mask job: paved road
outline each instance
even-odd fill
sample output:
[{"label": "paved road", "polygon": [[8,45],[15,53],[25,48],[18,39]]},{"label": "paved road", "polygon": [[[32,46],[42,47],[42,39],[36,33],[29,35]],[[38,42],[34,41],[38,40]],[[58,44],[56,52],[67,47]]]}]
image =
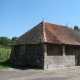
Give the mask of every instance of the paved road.
[{"label": "paved road", "polygon": [[30,69],[24,70],[16,70],[10,69],[0,70],[0,80],[80,80],[80,67],[71,67],[67,68],[53,70],[34,70]]}]

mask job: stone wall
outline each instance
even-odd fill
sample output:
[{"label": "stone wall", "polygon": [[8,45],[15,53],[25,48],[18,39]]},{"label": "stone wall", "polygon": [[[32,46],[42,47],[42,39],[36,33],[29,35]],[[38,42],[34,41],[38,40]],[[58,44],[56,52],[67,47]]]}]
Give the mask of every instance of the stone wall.
[{"label": "stone wall", "polygon": [[49,69],[61,68],[66,67],[75,66],[75,56],[74,55],[70,55],[68,56],[46,56],[44,62],[44,67],[45,71],[47,69]]}]

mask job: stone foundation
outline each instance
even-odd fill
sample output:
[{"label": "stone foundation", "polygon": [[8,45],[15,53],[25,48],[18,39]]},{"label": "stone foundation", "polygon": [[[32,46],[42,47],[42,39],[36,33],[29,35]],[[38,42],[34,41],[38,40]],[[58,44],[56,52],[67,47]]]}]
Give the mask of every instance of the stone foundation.
[{"label": "stone foundation", "polygon": [[44,61],[44,67],[45,71],[47,69],[49,69],[61,68],[66,67],[75,66],[75,56],[46,56],[45,60]]}]

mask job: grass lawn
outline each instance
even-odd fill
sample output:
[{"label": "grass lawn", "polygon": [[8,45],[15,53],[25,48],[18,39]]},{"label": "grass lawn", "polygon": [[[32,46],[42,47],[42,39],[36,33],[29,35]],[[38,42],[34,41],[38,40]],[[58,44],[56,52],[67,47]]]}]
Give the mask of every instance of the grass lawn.
[{"label": "grass lawn", "polygon": [[[11,67],[9,62],[8,59],[10,58],[11,48],[8,46],[0,46],[0,69],[9,68]],[[8,56],[8,54],[9,54],[9,55]]]},{"label": "grass lawn", "polygon": [[0,60],[0,69],[11,68],[11,67],[10,63],[6,60]]},{"label": "grass lawn", "polygon": [[7,46],[3,46],[1,47],[0,45],[0,60],[4,60],[9,59],[11,51],[11,48]]},{"label": "grass lawn", "polygon": [[9,47],[0,47],[0,53],[2,54],[6,54],[7,52],[11,53],[11,48]]}]

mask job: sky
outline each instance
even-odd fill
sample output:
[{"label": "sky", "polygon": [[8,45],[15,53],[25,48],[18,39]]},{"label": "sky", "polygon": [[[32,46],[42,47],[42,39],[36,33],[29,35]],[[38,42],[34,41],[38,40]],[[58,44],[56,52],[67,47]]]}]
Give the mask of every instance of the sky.
[{"label": "sky", "polygon": [[0,36],[5,36],[9,38],[11,38],[15,36],[18,37],[20,36],[35,26],[39,23],[44,19],[45,22],[54,23],[52,24],[57,24],[65,26],[68,22],[68,26],[73,28],[75,24],[76,25],[80,27],[80,0],[0,0]]}]

